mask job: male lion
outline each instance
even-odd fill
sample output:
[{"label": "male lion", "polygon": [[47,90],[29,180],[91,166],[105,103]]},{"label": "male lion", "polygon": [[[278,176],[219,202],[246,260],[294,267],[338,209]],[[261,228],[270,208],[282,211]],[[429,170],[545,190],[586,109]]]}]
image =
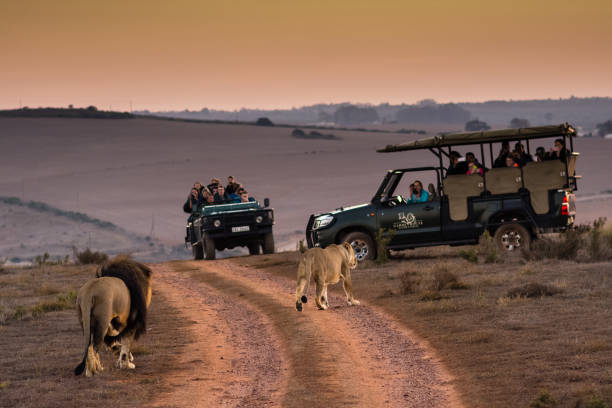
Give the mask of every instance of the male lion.
[{"label": "male lion", "polygon": [[99,357],[98,352],[103,342],[111,348],[119,343],[121,347],[118,360],[116,364],[118,368],[135,368],[130,350],[131,343],[146,331],[146,317],[152,294],[151,279],[151,270],[146,266],[132,260],[125,256],[117,257],[103,265],[96,273],[96,278],[89,280],[79,289],[77,297],[77,306],[79,321],[83,330],[85,341],[85,348],[83,360],[75,369],[75,375],[80,375],[84,369],[87,377],[92,376],[103,370]]},{"label": "male lion", "polygon": [[350,270],[356,268],[357,262],[352,246],[348,243],[344,243],[340,245],[330,245],[324,249],[318,248],[307,249],[299,263],[297,275],[296,306],[297,311],[302,311],[302,304],[307,302],[307,295],[311,277],[313,277],[316,285],[316,295],[315,300],[317,307],[321,310],[326,310],[329,306],[327,288],[328,284],[336,284],[341,278],[343,281],[343,285],[347,298],[348,305],[359,305],[360,302],[355,299],[353,295],[350,274]]}]

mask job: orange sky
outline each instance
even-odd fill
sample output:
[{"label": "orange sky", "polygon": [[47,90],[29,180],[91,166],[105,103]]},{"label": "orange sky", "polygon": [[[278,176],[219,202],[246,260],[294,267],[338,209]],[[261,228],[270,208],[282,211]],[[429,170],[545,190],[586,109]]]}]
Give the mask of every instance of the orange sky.
[{"label": "orange sky", "polygon": [[86,106],[92,104],[104,109],[128,110],[131,99],[134,109],[180,109],[260,107],[265,108],[299,106],[321,102],[411,103],[429,97],[441,102],[581,96],[612,96],[612,0],[503,1],[384,1],[336,0],[318,1],[220,0],[128,1],[0,0],[0,108],[14,108],[21,103],[26,106]]}]

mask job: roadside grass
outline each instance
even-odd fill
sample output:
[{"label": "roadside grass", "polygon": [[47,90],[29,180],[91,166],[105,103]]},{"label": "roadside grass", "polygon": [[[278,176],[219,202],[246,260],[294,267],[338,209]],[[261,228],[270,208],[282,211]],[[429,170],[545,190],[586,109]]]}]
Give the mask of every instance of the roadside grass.
[{"label": "roadside grass", "polygon": [[176,360],[185,341],[189,341],[188,323],[177,318],[177,313],[154,288],[153,298],[150,309],[147,335],[138,340],[133,346],[132,352],[136,357],[137,370],[119,370],[114,367],[115,354],[104,350],[100,353],[104,371],[95,378],[75,377],[73,371],[81,359],[83,351],[83,334],[74,308],[77,288],[95,276],[96,265],[44,265],[39,267],[23,268],[5,267],[0,280],[0,407],[80,406],[95,407],[122,406],[131,407],[148,406],[158,393],[170,390],[171,385],[164,381],[166,373],[177,370]]},{"label": "roadside grass", "polygon": [[[446,247],[426,248],[392,253],[389,262],[381,265],[368,261],[352,271],[352,281],[356,297],[364,300],[362,307],[375,306],[383,309],[430,344],[454,377],[454,382],[467,407],[545,407],[555,401],[554,407],[612,408],[612,320],[608,317],[612,306],[612,262],[580,262],[562,259],[527,260],[520,256],[488,255],[482,243],[475,247],[463,247],[463,251],[473,249],[479,257],[478,264],[463,259],[456,248]],[[235,262],[253,267],[265,263],[269,274],[295,279],[298,258],[295,252],[270,255],[263,263],[261,257],[235,258]],[[333,285],[329,291],[342,294],[341,285]]]}]

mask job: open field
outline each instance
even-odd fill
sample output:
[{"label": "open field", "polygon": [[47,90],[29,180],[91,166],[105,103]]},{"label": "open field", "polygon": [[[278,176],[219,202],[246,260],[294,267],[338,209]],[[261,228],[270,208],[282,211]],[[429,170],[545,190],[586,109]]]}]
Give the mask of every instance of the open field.
[{"label": "open field", "polygon": [[[16,196],[25,201],[41,201],[66,211],[77,211],[114,224],[142,238],[148,236],[171,250],[183,244],[185,216],[182,205],[194,180],[206,182],[212,177],[236,176],[258,200],[269,196],[276,213],[275,234],[279,249],[294,249],[296,240],[302,239],[308,216],[312,213],[369,201],[387,169],[431,165],[435,156],[427,152],[387,154],[374,153],[377,147],[413,139],[424,135],[324,130],[337,136],[342,140],[298,139],[290,136],[292,129],[259,126],[195,123],[149,119],[109,120],[46,118],[0,118],[0,196]],[[576,140],[576,150],[582,153],[576,168],[583,176],[578,193],[578,223],[585,222],[612,213],[609,153],[612,149],[612,140],[593,138]],[[30,255],[34,256],[51,243],[39,239],[34,230],[14,237],[18,245],[31,246]],[[166,259],[188,257],[189,253],[172,252]],[[114,250],[107,244],[97,246],[93,249]],[[69,240],[82,241],[84,237],[70,236]],[[73,235],[74,227],[65,232]]]},{"label": "open field", "polygon": [[[0,329],[1,406],[64,406],[68,405],[107,406],[110,402],[130,406],[303,406],[315,402],[330,406],[572,407],[599,408],[612,406],[612,321],[608,318],[612,305],[611,262],[586,263],[554,260],[528,262],[517,257],[490,264],[467,262],[454,247],[398,252],[383,266],[368,262],[352,272],[355,295],[363,304],[347,307],[340,284],[330,288],[330,311],[317,311],[312,301],[314,286],[302,314],[294,310],[295,276],[299,255],[293,252],[211,261],[178,261],[153,265],[155,279],[149,331],[136,347],[134,372],[115,370],[110,352],[102,353],[105,371],[93,380],[71,374],[83,351],[80,329],[70,302],[71,292],[94,274],[91,266],[47,266],[25,269],[9,268],[0,273],[2,318]],[[546,288],[544,296],[525,288],[525,284],[538,284]]]}]

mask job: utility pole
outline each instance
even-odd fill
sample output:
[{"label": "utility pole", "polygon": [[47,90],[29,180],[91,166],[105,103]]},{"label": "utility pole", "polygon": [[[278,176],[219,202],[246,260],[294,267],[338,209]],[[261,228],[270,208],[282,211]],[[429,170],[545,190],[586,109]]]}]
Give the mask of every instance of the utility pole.
[{"label": "utility pole", "polygon": [[152,213],[151,229],[150,232],[149,236],[152,238],[154,237],[154,230],[155,222],[154,224],[155,219],[154,217],[154,213]]}]

